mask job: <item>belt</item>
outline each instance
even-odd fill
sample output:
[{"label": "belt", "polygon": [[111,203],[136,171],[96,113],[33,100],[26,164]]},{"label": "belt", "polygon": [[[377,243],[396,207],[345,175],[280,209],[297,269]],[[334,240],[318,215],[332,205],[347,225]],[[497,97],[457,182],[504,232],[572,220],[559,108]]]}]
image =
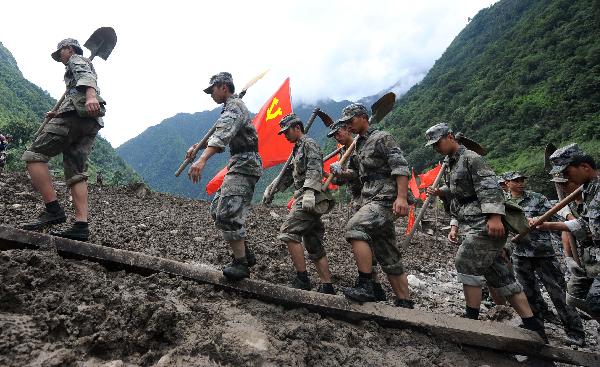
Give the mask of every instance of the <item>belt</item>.
[{"label": "belt", "polygon": [[237,149],[235,149],[231,148],[230,151],[231,155],[253,152],[258,152],[257,146],[248,146]]},{"label": "belt", "polygon": [[391,172],[375,172],[377,173],[372,173],[365,176],[360,179],[362,183],[370,182],[390,178],[390,176]]},{"label": "belt", "polygon": [[474,202],[478,200],[477,196],[473,195],[474,196],[471,196],[463,198],[457,198],[456,200],[459,204],[463,205],[468,204],[472,202]]}]

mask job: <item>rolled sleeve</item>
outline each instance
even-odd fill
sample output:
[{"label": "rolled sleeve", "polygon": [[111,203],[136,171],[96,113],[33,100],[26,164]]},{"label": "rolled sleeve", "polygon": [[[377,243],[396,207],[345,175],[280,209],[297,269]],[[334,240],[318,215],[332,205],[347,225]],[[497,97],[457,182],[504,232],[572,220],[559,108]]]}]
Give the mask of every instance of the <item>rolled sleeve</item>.
[{"label": "rolled sleeve", "polygon": [[480,156],[478,156],[472,159],[470,171],[474,190],[480,204],[482,214],[496,214],[505,215],[505,209],[504,205],[505,199],[503,192],[498,183],[498,179],[494,172]]},{"label": "rolled sleeve", "polygon": [[316,143],[311,140],[307,140],[304,145],[304,154],[306,158],[306,177],[303,184],[303,189],[312,189],[316,191],[321,191],[322,187],[323,167],[322,159],[322,155],[320,149]]},{"label": "rolled sleeve", "polygon": [[587,240],[588,236],[590,233],[589,228],[586,222],[581,218],[570,220],[564,222],[565,224],[578,241],[583,241]]},{"label": "rolled sleeve", "polygon": [[76,82],[76,86],[78,89],[92,87],[98,92],[97,82],[97,78],[95,73],[92,68],[91,63],[87,61],[82,57],[78,55],[75,55],[70,58],[68,63],[68,67],[72,74]]},{"label": "rolled sleeve", "polygon": [[208,146],[223,149],[228,145],[244,123],[243,114],[241,108],[235,103],[227,103],[222,113],[219,118],[215,123],[216,129],[206,145]]},{"label": "rolled sleeve", "polygon": [[409,177],[411,175],[408,163],[404,156],[402,151],[392,136],[388,134],[385,134],[377,148],[383,155],[388,157],[388,164],[391,170],[391,176],[405,176]]}]

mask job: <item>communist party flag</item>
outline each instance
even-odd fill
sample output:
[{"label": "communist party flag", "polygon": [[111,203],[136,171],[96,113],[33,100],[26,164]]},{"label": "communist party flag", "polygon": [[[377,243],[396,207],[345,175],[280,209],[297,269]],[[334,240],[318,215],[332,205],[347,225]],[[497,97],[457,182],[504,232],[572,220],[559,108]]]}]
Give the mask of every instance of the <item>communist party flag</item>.
[{"label": "communist party flag", "polygon": [[[289,78],[288,77],[272,97],[268,99],[254,118],[253,123],[257,131],[258,137],[258,152],[261,157],[263,168],[271,167],[285,162],[288,158],[293,148],[293,144],[289,143],[283,135],[277,135],[280,129],[279,123],[283,117],[292,112]],[[207,185],[206,190],[209,195],[214,194],[220,187],[227,172],[227,168],[225,167],[215,175]]]}]

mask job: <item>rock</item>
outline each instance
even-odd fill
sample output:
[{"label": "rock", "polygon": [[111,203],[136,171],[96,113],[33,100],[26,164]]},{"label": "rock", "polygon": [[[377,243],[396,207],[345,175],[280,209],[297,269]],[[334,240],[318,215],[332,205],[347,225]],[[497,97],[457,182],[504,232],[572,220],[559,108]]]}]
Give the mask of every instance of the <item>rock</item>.
[{"label": "rock", "polygon": [[14,204],[10,206],[12,207],[11,208],[15,209],[19,209],[23,206],[20,204]]},{"label": "rock", "polygon": [[169,233],[174,235],[179,233],[179,231],[177,230],[171,230]]},{"label": "rock", "polygon": [[407,278],[408,278],[409,287],[410,286],[414,288],[418,288],[421,289],[426,288],[427,284],[427,283],[421,280],[414,275],[413,274],[409,274]]},{"label": "rock", "polygon": [[280,219],[281,217],[280,215],[275,212],[276,211],[271,210],[269,213],[271,217],[273,217],[275,219]]},{"label": "rock", "polygon": [[204,242],[205,238],[203,237],[195,237],[192,239],[196,242]]}]

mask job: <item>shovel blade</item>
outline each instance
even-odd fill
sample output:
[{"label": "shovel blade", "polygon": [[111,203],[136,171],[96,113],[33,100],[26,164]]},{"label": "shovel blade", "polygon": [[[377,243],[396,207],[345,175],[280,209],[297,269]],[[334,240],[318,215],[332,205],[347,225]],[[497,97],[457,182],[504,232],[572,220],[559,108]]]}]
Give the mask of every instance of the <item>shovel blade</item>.
[{"label": "shovel blade", "polygon": [[321,110],[319,110],[318,112],[317,110],[317,115],[323,122],[326,127],[330,127],[334,122],[333,120],[328,114]]},{"label": "shovel blade", "polygon": [[384,95],[371,106],[372,115],[371,119],[371,123],[376,123],[382,120],[394,107],[396,95],[392,92],[388,92],[388,93]]},{"label": "shovel blade", "polygon": [[549,172],[552,168],[552,164],[549,158],[554,152],[557,148],[556,147],[553,143],[549,143],[545,148],[545,158],[544,167],[547,172]]},{"label": "shovel blade", "polygon": [[101,27],[96,30],[89,38],[84,45],[91,52],[91,56],[98,56],[105,60],[109,57],[116,44],[117,40],[116,33],[112,27]]}]

